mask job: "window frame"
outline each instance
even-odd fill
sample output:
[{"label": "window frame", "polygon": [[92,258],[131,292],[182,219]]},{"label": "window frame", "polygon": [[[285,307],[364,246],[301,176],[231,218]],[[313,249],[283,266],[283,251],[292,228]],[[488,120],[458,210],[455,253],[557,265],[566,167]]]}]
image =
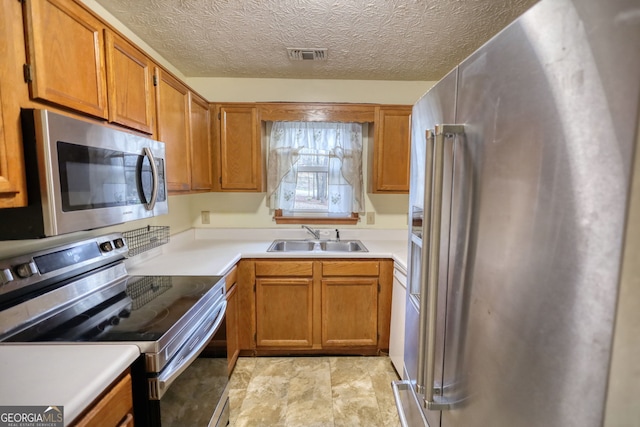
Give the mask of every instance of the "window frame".
[{"label": "window frame", "polygon": [[[361,123],[368,131],[368,138],[372,137],[371,127],[376,121],[376,109],[379,104],[337,103],[316,103],[276,102],[268,103],[258,104],[260,118],[261,122],[285,121],[308,121],[331,122],[354,122]],[[305,216],[288,214],[281,209],[274,209],[273,219],[278,224],[324,224],[355,225],[361,220],[358,212],[352,212],[350,216],[343,217],[312,215]]]}]

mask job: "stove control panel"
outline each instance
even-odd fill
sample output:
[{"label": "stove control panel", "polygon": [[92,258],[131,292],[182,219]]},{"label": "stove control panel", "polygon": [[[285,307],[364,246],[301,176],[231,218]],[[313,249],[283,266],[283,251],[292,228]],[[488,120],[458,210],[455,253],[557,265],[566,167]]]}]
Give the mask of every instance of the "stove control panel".
[{"label": "stove control panel", "polygon": [[91,238],[3,260],[0,260],[0,299],[10,305],[11,301],[11,294],[16,292],[16,299],[26,292],[34,292],[49,286],[61,278],[79,275],[94,268],[124,259],[128,252],[128,247],[121,233],[113,233],[102,236]]}]

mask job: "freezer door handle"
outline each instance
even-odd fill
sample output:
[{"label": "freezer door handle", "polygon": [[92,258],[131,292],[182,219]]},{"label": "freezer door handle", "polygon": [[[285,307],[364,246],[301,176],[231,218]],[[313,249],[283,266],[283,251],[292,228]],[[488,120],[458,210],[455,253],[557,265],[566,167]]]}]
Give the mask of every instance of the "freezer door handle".
[{"label": "freezer door handle", "polygon": [[[436,391],[435,382],[436,343],[437,327],[437,311],[440,243],[441,233],[441,219],[443,195],[443,181],[445,142],[447,138],[464,133],[464,125],[436,125],[434,134],[433,161],[433,185],[431,207],[431,234],[429,242],[429,254],[428,273],[426,287],[426,314],[422,309],[425,298],[421,298],[421,311],[420,315],[421,327],[426,327],[426,346],[421,346],[420,351],[425,353],[424,374],[424,391],[425,407],[430,410],[442,410],[451,409],[454,402],[449,401]],[[425,315],[425,323],[421,323]]]}]

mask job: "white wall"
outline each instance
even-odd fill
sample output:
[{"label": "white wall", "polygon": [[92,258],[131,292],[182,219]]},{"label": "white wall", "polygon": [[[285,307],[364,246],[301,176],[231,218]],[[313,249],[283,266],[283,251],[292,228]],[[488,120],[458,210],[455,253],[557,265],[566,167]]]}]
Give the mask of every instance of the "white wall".
[{"label": "white wall", "polygon": [[413,105],[424,93],[436,83],[431,81],[388,81],[366,80],[325,80],[291,79],[225,78],[187,78],[186,83],[211,102],[330,102],[404,104]]},{"label": "white wall", "polygon": [[131,230],[149,225],[157,225],[170,226],[172,235],[186,230],[192,228],[195,218],[192,219],[190,199],[194,196],[190,195],[188,196],[170,196],[168,200],[169,202],[169,215],[163,215],[155,218],[135,221],[110,227],[87,231],[72,233],[60,236],[38,239],[14,241],[0,241],[0,259],[8,258],[13,256],[31,252],[41,249],[56,246],[94,236],[98,236],[114,232],[118,232]]}]

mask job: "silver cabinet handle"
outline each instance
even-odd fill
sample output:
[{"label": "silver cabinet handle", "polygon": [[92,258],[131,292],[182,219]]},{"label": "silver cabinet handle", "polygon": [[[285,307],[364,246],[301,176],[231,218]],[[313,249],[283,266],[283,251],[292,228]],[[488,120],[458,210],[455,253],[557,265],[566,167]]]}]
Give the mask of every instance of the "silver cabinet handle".
[{"label": "silver cabinet handle", "polygon": [[157,200],[159,181],[158,173],[157,168],[154,157],[152,151],[147,147],[143,147],[144,154],[149,160],[151,168],[153,182],[151,199],[145,206],[145,210],[153,210],[155,206]]}]

